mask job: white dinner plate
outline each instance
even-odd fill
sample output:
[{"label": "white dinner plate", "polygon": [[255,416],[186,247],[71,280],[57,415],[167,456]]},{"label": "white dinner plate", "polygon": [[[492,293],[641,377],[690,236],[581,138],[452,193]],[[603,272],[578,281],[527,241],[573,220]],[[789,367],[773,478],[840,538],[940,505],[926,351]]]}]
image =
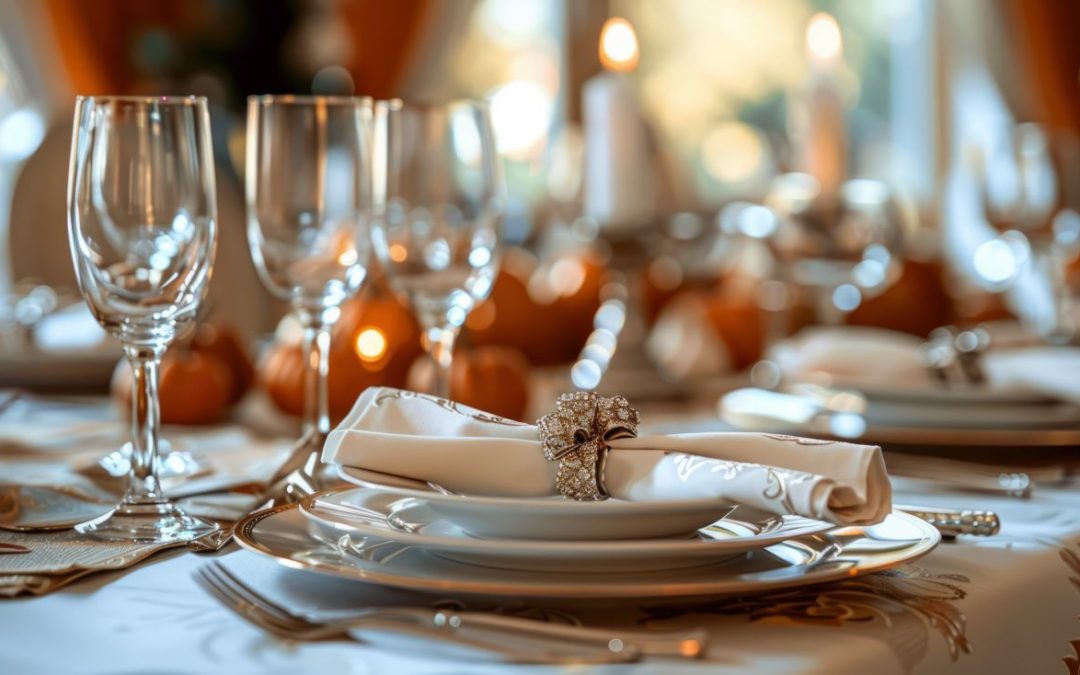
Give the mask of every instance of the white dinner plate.
[{"label": "white dinner plate", "polygon": [[489,538],[553,540],[643,539],[689,534],[724,517],[735,507],[715,499],[703,498],[689,500],[633,501],[610,499],[598,502],[576,501],[557,496],[537,498],[473,496],[440,493],[421,483],[342,465],[338,470],[342,478],[358,486],[378,489],[400,497],[412,497],[426,501],[430,508],[472,535]]},{"label": "white dinner plate", "polygon": [[877,527],[892,539],[910,542],[906,546],[881,550],[842,546],[845,539],[832,540],[829,533],[790,540],[713,565],[668,571],[589,573],[543,572],[491,568],[453,561],[420,548],[373,537],[359,537],[315,526],[301,514],[297,504],[288,504],[252,514],[237,525],[235,539],[243,548],[271,558],[287,567],[324,573],[341,578],[449,596],[483,598],[504,598],[575,601],[630,599],[640,602],[705,601],[716,597],[763,592],[837,580],[891,568],[927,554],[940,542],[940,535],[930,524],[896,511]]},{"label": "white dinner plate", "polygon": [[1068,403],[1051,403],[1035,405],[1019,404],[992,405],[969,403],[956,403],[947,405],[924,402],[888,402],[870,400],[865,415],[868,426],[900,427],[904,426],[949,429],[986,429],[1019,430],[1080,428],[1080,406]]},{"label": "white dinner plate", "polygon": [[420,499],[400,496],[373,488],[352,488],[325,492],[305,499],[299,507],[304,515],[322,526],[358,537],[373,537],[424,549],[444,557],[477,565],[521,570],[598,572],[667,570],[715,563],[726,558],[794,538],[822,532],[835,528],[831,524],[796,516],[777,516],[739,506],[730,516],[682,538],[583,541],[474,538],[453,522],[431,509],[429,503]]},{"label": "white dinner plate", "polygon": [[1043,448],[1080,446],[1080,407],[1069,404],[1007,406],[929,405],[871,403],[866,413],[828,413],[812,398],[762,390],[744,389],[724,395],[718,406],[721,420],[709,425],[696,424],[694,431],[714,431],[727,425],[738,430],[794,434],[815,437],[837,437],[845,440],[887,445],[933,446],[979,446]]}]

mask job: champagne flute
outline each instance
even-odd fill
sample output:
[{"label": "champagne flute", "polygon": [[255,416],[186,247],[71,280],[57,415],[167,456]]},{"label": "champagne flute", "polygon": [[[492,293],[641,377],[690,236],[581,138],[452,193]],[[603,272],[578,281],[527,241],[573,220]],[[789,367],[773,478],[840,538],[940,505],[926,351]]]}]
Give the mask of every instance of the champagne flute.
[{"label": "champagne flute", "polygon": [[76,528],[99,538],[151,542],[185,541],[213,531],[217,527],[185,513],[163,495],[159,479],[159,439],[158,368],[162,354],[179,333],[191,326],[207,290],[216,248],[217,235],[214,168],[207,101],[201,97],[81,97],[77,98],[68,187],[68,216],[70,248],[79,288],[98,322],[122,343],[134,374],[131,419],[133,436],[128,485],[121,503],[109,515]]},{"label": "champagne flute", "polygon": [[373,193],[372,238],[375,250],[392,286],[406,295],[423,329],[423,344],[435,365],[434,394],[446,398],[450,397],[449,382],[454,342],[470,310],[489,295],[497,272],[503,207],[503,185],[488,109],[484,102],[458,101],[440,105],[405,104],[400,99],[376,103],[373,154]]},{"label": "champagne flute", "polygon": [[274,295],[289,303],[304,332],[304,445],[288,468],[300,470],[289,479],[289,486],[306,494],[320,488],[318,456],[330,428],[327,386],[331,330],[340,314],[340,305],[358,291],[366,276],[370,240],[362,226],[362,217],[369,205],[369,143],[372,107],[370,98],[309,96],[253,96],[248,99],[246,166],[247,231],[251,254],[262,281]]}]

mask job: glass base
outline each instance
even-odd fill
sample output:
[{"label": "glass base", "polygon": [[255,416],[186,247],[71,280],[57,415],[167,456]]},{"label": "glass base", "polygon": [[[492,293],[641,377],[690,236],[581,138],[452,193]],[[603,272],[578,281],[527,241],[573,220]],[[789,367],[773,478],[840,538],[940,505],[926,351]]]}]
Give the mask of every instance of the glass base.
[{"label": "glass base", "polygon": [[[192,478],[210,473],[213,469],[205,460],[201,460],[187,450],[174,450],[166,439],[159,439],[159,465],[158,476],[161,480],[173,478]],[[130,460],[132,448],[131,442],[127,442],[118,450],[112,452],[99,460],[99,465],[110,475],[116,477],[124,477],[128,475],[131,467]]]},{"label": "glass base", "polygon": [[136,504],[121,503],[114,511],[99,519],[77,526],[75,530],[101,540],[146,543],[161,543],[186,542],[217,530],[217,525],[187,514],[172,502],[164,501],[158,503]]}]

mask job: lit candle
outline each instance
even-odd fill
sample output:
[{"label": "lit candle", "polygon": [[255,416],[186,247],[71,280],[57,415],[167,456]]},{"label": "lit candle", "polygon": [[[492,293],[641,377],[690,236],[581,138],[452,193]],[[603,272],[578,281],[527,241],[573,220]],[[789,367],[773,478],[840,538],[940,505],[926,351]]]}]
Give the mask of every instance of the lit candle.
[{"label": "lit candle", "polygon": [[815,177],[820,183],[824,195],[833,196],[838,194],[840,186],[847,177],[847,150],[844,103],[835,74],[843,54],[843,41],[839,26],[834,17],[825,13],[818,13],[811,18],[806,31],[806,47],[811,67],[811,75],[806,100],[806,125],[801,134],[802,142],[797,145],[800,152],[797,158],[799,168]]},{"label": "lit candle", "polygon": [[609,231],[635,229],[648,222],[654,216],[655,200],[648,131],[628,74],[636,68],[638,60],[638,43],[633,27],[624,19],[616,17],[605,22],[600,39],[600,59],[605,70],[586,82],[583,89],[583,113],[585,133],[585,173],[584,214],[597,220],[601,227]]}]

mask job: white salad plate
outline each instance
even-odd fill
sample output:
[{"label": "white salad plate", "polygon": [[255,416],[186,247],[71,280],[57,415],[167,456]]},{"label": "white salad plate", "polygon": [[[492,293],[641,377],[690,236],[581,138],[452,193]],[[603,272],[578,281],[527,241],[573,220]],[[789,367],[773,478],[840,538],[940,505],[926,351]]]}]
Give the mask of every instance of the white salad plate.
[{"label": "white salad plate", "polygon": [[[802,536],[820,533],[835,528],[831,524],[796,516],[777,516],[739,506],[732,514],[691,534],[676,538],[576,541],[513,539],[485,539],[472,536],[459,525],[432,509],[430,503],[422,499],[400,496],[374,488],[352,488],[325,492],[305,499],[300,505],[301,512],[311,520],[331,530],[347,534],[354,539],[369,537],[419,548],[442,557],[476,565],[518,570],[591,572],[668,570],[711,564],[730,557]],[[896,546],[895,541],[881,541],[880,547]]]},{"label": "white salad plate", "polygon": [[566,572],[501,569],[458,562],[419,547],[324,528],[305,518],[295,503],[253,513],[237,525],[235,539],[243,548],[270,558],[287,567],[327,574],[335,577],[453,597],[504,598],[583,602],[629,598],[639,602],[701,602],[717,597],[757,593],[837,580],[888,569],[927,554],[940,542],[939,532],[926,522],[896,511],[874,529],[900,544],[881,550],[876,547],[862,548],[859,528],[845,528],[844,534],[827,533],[794,539],[711,565],[674,570],[642,572]]},{"label": "white salad plate", "polygon": [[553,540],[626,540],[688,535],[722,518],[735,507],[713,499],[631,501],[611,499],[598,502],[569,500],[559,496],[528,498],[461,495],[435,491],[425,483],[341,465],[339,475],[345,480],[361,487],[374,488],[399,497],[410,497],[422,500],[434,511],[472,535],[487,538]]}]

